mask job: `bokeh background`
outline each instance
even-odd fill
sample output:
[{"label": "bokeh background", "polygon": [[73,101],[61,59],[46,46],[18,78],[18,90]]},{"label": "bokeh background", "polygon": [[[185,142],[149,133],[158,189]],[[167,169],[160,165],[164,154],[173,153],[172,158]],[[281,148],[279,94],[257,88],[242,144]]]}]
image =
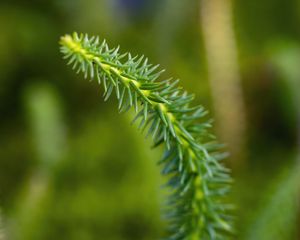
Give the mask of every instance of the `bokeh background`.
[{"label": "bokeh background", "polygon": [[210,116],[216,120],[213,130],[231,154],[226,163],[232,170],[235,181],[230,199],[236,206],[236,235],[233,239],[276,240],[300,239],[300,153],[300,0],[135,0],[59,0],[37,1],[9,0],[0,3],[0,223],[0,240],[46,240],[61,239],[84,240],[153,240],[164,234],[165,221],[159,216],[165,197],[165,189],[161,187],[164,181],[156,164],[162,149],[150,150],[151,141],[144,139],[135,126],[130,125],[132,114],[118,114],[115,99],[104,103],[102,99],[102,89],[94,82],[89,82],[74,73],[64,62],[58,49],[58,42],[61,35],[75,31],[97,35],[106,39],[111,46],[120,45],[123,52],[129,51],[133,54],[145,54],[154,63],[159,63],[168,70],[163,77],[181,78],[181,83],[188,91],[196,93],[196,101],[210,110]]}]

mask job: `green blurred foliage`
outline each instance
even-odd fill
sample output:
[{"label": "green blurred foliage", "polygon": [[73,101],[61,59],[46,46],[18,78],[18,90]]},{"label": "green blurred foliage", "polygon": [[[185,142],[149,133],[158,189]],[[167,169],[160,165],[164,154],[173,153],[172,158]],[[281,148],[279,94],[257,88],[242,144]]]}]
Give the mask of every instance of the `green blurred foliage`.
[{"label": "green blurred foliage", "polygon": [[[60,35],[74,31],[96,34],[113,45],[121,45],[122,50],[149,56],[151,62],[160,63],[168,70],[165,76],[180,77],[185,88],[198,96],[195,100],[211,109],[210,93],[199,13],[200,1],[100,0],[29,1],[13,0],[0,3],[0,159],[0,202],[8,232],[15,239],[73,239],[77,240],[102,239],[108,240],[135,239],[157,239],[162,235],[164,223],[160,216],[165,191],[159,187],[165,180],[160,178],[156,162],[160,154],[159,150],[149,150],[150,141],[145,141],[134,125],[130,125],[131,114],[119,115],[115,112],[116,102],[103,103],[101,96],[102,92],[96,83],[89,84],[66,67],[58,50],[58,42]],[[272,215],[260,210],[269,205],[261,199],[271,199],[275,191],[266,191],[269,184],[285,188],[289,184],[277,178],[289,166],[295,165],[299,147],[299,119],[300,45],[299,40],[300,2],[296,0],[280,0],[250,1],[234,0],[234,16],[239,55],[248,125],[247,166],[234,173],[236,179],[231,200],[237,204],[237,224],[238,240],[250,232],[254,219]],[[291,206],[293,211],[285,211],[288,215],[284,218],[299,222],[299,208]],[[269,207],[264,211],[275,211]],[[299,236],[298,228],[294,235]],[[264,222],[258,221],[262,228]]]},{"label": "green blurred foliage", "polygon": [[263,239],[268,240],[297,239],[298,214],[299,206],[298,206],[300,190],[299,183],[300,179],[299,170],[299,158],[298,160],[298,164],[285,170],[286,172],[282,171],[281,176],[273,183],[275,183],[268,195],[268,199],[265,199],[261,205],[261,209],[257,212],[253,218],[253,223],[248,226],[248,231],[245,238],[249,240]]}]

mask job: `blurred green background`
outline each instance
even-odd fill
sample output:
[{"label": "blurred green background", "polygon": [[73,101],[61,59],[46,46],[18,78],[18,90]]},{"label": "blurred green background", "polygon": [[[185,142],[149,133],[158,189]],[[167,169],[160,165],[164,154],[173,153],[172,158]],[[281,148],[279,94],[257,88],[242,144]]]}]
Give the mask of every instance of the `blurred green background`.
[{"label": "blurred green background", "polygon": [[86,240],[154,240],[163,235],[165,224],[160,212],[163,207],[166,190],[161,187],[165,180],[160,177],[160,171],[156,164],[162,149],[150,150],[151,141],[146,139],[131,125],[132,113],[118,115],[116,101],[103,102],[101,88],[94,82],[84,81],[82,76],[76,75],[63,61],[58,49],[58,42],[61,35],[75,31],[97,35],[106,39],[111,46],[120,45],[123,52],[129,51],[133,54],[145,54],[154,63],[159,63],[168,70],[164,77],[181,78],[181,83],[188,91],[196,93],[196,102],[205,105],[214,119],[217,128],[213,129],[232,154],[225,163],[232,168],[235,181],[230,199],[236,206],[236,239],[271,240],[300,239],[300,153],[300,27],[300,0],[233,0],[74,0],[30,1],[12,0],[0,2],[0,209],[0,239],[22,240],[59,239]]}]

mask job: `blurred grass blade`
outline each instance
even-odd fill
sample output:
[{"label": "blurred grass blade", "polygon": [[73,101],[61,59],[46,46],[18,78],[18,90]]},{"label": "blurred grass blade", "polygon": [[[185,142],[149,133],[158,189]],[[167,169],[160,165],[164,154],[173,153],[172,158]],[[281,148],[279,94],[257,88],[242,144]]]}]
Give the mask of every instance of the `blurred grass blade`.
[{"label": "blurred grass blade", "polygon": [[25,100],[28,119],[32,133],[33,142],[36,154],[39,161],[41,165],[51,165],[53,164],[64,155],[66,149],[65,138],[65,127],[62,119],[61,104],[57,95],[54,89],[48,85],[45,84],[41,85],[35,85],[28,88],[26,92]]},{"label": "blurred grass blade", "polygon": [[41,218],[43,215],[43,209],[47,209],[47,204],[46,200],[51,191],[50,187],[51,183],[50,179],[53,168],[58,161],[62,159],[66,149],[64,125],[62,119],[61,106],[56,93],[50,85],[34,85],[25,90],[25,99],[26,111],[32,134],[33,150],[36,153],[37,167],[24,185],[21,195],[18,200],[14,216],[15,224],[11,228],[12,239],[18,240],[29,239],[39,239],[38,235]]},{"label": "blurred grass blade", "polygon": [[230,158],[232,167],[236,169],[243,166],[245,151],[246,120],[245,111],[244,100],[239,70],[237,47],[233,23],[233,8],[231,1],[223,0],[200,0],[200,12],[204,43],[207,57],[209,79],[212,93],[212,96],[216,118],[216,127],[222,141],[228,143],[232,157]]},{"label": "blurred grass blade", "polygon": [[2,215],[1,208],[0,211],[0,240],[5,240],[5,232],[3,220]]},{"label": "blurred grass blade", "polygon": [[300,165],[298,162],[295,168],[284,173],[284,177],[280,178],[280,180],[276,182],[276,187],[269,197],[268,201],[265,202],[262,207],[258,214],[256,215],[254,223],[250,225],[245,238],[247,240],[275,240],[292,239],[296,239],[294,235],[297,228],[297,221],[299,214],[300,185]]}]

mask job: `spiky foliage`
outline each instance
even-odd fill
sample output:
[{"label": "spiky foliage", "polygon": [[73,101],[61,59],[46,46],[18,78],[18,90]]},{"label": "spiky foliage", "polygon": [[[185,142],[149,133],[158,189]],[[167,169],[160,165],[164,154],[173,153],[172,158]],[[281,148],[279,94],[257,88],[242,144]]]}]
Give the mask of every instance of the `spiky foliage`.
[{"label": "spiky foliage", "polygon": [[104,99],[106,100],[115,92],[118,102],[119,111],[124,112],[133,107],[137,114],[133,121],[139,121],[139,128],[147,131],[147,135],[152,135],[155,147],[165,143],[165,148],[163,156],[159,163],[162,165],[162,174],[170,176],[167,185],[171,188],[171,193],[167,202],[166,213],[169,223],[167,239],[172,240],[225,239],[228,232],[232,232],[231,218],[228,214],[229,205],[225,203],[224,198],[230,187],[231,178],[228,171],[220,162],[225,155],[217,152],[219,145],[213,142],[207,129],[211,124],[203,120],[198,122],[207,113],[202,106],[190,106],[194,96],[184,91],[178,85],[178,80],[169,79],[157,81],[163,71],[158,71],[158,65],[154,66],[148,63],[148,59],[143,57],[132,57],[130,53],[118,54],[119,48],[110,49],[105,41],[99,43],[98,37],[90,37],[74,33],[73,36],[69,35],[63,36],[60,41],[61,49],[65,59],[69,59],[68,64],[73,64],[73,69],[83,73],[86,78],[96,79],[104,88]]}]

